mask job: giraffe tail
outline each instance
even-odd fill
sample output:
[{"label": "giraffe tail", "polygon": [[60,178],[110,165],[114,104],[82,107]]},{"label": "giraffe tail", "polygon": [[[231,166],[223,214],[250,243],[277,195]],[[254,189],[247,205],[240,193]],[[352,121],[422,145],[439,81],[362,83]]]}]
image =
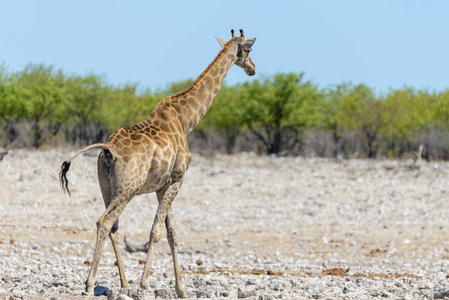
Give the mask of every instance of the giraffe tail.
[{"label": "giraffe tail", "polygon": [[61,171],[59,175],[60,183],[62,188],[64,192],[67,192],[71,196],[70,191],[68,187],[68,182],[67,175],[66,175],[69,170],[71,163],[71,162],[75,157],[84,152],[88,151],[92,149],[98,149],[98,148],[102,149],[106,149],[110,151],[110,147],[108,144],[104,143],[97,143],[88,146],[81,150],[77,153],[71,158],[70,159],[63,162],[61,167]]}]

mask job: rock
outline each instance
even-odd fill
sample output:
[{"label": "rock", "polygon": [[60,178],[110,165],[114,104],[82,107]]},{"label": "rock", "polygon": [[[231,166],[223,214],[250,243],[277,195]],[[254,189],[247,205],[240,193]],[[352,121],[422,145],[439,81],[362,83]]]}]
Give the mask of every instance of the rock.
[{"label": "rock", "polygon": [[239,288],[238,289],[238,298],[246,298],[254,296],[254,292],[252,291]]},{"label": "rock", "polygon": [[109,288],[102,286],[99,285],[94,288],[94,295],[97,296],[108,296]]},{"label": "rock", "polygon": [[434,295],[434,299],[446,299],[444,298],[449,297],[449,290],[441,290],[437,291]]},{"label": "rock", "polygon": [[133,298],[129,297],[126,295],[122,295],[124,294],[120,295],[117,297],[117,300],[133,300]]},{"label": "rock", "polygon": [[253,278],[251,278],[247,280],[246,284],[247,286],[250,285],[255,285],[257,284],[257,280]]}]

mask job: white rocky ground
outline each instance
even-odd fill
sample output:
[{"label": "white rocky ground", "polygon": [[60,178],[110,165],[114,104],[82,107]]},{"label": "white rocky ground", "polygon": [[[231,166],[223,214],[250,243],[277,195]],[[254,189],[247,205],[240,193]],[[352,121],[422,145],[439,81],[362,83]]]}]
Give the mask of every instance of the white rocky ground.
[{"label": "white rocky ground", "polygon": [[[181,191],[173,205],[180,241],[180,257],[187,294],[192,298],[236,298],[269,299],[277,298],[314,299],[428,299],[449,297],[449,162],[422,162],[418,169],[409,161],[384,161],[352,160],[339,163],[327,159],[281,158],[240,154],[235,156],[194,157]],[[12,150],[0,163],[0,299],[88,299],[81,296],[95,244],[96,221],[104,209],[96,175],[96,155],[79,157],[73,161],[68,177],[73,197],[65,196],[60,188],[58,178],[61,163],[75,152],[64,149],[43,151]],[[172,262],[167,243],[164,238],[158,245],[151,280],[152,289],[148,292],[137,289],[146,253],[124,253],[124,262],[131,290],[120,289],[113,251],[108,242],[97,276],[97,294],[109,295],[109,299],[150,299],[156,297],[175,298]],[[142,244],[147,241],[156,208],[155,195],[145,195],[134,198],[120,218],[120,231],[131,241]]]}]

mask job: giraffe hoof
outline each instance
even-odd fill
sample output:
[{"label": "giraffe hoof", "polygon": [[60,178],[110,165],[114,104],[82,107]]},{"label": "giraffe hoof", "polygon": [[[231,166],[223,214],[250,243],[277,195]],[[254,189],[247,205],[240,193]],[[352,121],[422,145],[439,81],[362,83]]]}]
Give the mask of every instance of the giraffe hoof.
[{"label": "giraffe hoof", "polygon": [[94,295],[94,292],[92,291],[86,291],[82,292],[82,295],[85,296],[90,296]]},{"label": "giraffe hoof", "polygon": [[177,292],[178,297],[181,298],[188,298],[186,292],[185,294],[185,290],[184,292],[179,294]]},{"label": "giraffe hoof", "polygon": [[187,295],[185,291],[184,287],[176,287],[176,293],[179,298],[187,298]]},{"label": "giraffe hoof", "polygon": [[140,283],[140,287],[145,290],[149,290],[149,281],[146,282],[142,280]]},{"label": "giraffe hoof", "polygon": [[83,294],[81,295],[90,296],[94,295],[94,291],[95,285],[98,285],[98,283],[92,284],[94,285],[90,284],[89,283],[87,279],[84,283],[85,285],[85,291],[81,293]]}]

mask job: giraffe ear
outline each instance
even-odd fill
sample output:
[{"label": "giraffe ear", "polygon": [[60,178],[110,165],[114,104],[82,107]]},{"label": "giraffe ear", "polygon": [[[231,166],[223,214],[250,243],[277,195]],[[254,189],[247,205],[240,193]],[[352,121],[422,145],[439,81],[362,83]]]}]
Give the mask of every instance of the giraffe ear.
[{"label": "giraffe ear", "polygon": [[243,45],[241,45],[243,49],[247,49],[251,48],[254,43],[256,40],[256,38],[252,38],[247,40],[246,40],[241,44]]},{"label": "giraffe ear", "polygon": [[217,37],[216,38],[217,40],[221,46],[221,47],[225,47],[224,46],[226,43],[227,42],[222,39]]}]

